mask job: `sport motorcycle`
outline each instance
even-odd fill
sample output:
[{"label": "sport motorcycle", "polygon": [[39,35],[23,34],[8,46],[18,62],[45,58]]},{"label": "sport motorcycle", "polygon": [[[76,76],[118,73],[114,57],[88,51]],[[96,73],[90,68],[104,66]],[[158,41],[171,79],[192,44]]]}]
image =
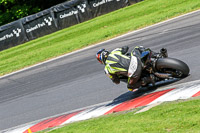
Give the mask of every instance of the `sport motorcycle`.
[{"label": "sport motorcycle", "polygon": [[[176,78],[181,79],[188,76],[190,71],[190,70],[187,64],[184,62],[178,59],[168,57],[168,53],[166,48],[162,48],[159,53],[156,53],[154,52],[150,49],[145,49],[145,50],[141,52],[140,57],[142,64],[142,68],[143,68],[141,76],[141,79],[145,77],[146,76],[150,76],[148,75],[153,74],[155,78],[155,82],[163,81],[167,79],[172,79]],[[120,77],[120,80],[124,82],[127,82],[127,78],[123,77]],[[126,55],[130,56],[130,52]],[[156,84],[152,84],[153,86]],[[152,83],[147,84],[148,85]]]}]

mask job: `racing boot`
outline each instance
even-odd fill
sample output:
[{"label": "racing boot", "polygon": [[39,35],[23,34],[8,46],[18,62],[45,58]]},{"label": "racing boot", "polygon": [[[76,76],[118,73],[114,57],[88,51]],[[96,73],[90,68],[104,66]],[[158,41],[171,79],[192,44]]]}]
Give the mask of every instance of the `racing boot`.
[{"label": "racing boot", "polygon": [[153,86],[155,86],[155,76],[152,74],[151,73],[149,77],[146,77],[142,78],[141,86],[142,84],[142,86],[146,86],[147,84],[152,83]]}]

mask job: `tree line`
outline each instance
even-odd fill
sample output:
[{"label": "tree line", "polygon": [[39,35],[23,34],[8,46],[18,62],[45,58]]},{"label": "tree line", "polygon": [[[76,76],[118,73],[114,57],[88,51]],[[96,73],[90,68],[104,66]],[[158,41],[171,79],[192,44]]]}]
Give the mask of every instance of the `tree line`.
[{"label": "tree line", "polygon": [[27,16],[38,12],[51,7],[52,6],[56,5],[63,2],[69,1],[71,0],[0,0],[0,26],[11,22]]}]

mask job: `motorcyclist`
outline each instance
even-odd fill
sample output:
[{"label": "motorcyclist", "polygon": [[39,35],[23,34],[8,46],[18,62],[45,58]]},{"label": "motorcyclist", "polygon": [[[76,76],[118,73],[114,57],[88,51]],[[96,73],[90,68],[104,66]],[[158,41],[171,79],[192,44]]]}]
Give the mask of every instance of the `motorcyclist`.
[{"label": "motorcyclist", "polygon": [[127,77],[128,78],[127,87],[130,91],[134,91],[135,89],[141,87],[139,86],[144,86],[149,83],[154,83],[153,75],[140,79],[142,71],[142,63],[140,59],[141,52],[144,51],[144,47],[142,46],[136,46],[129,56],[128,52],[127,54],[129,47],[127,46],[125,46],[121,48],[117,48],[110,52],[104,49],[101,49],[97,52],[96,57],[97,59],[100,63],[105,65],[105,69],[104,69],[106,74],[114,83],[119,84],[120,82],[120,78],[125,77]]}]

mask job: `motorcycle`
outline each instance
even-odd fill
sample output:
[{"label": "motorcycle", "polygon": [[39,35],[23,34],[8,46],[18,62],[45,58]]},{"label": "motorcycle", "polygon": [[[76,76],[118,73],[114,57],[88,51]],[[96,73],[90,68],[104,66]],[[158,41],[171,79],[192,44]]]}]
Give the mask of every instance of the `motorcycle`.
[{"label": "motorcycle", "polygon": [[[167,49],[163,48],[162,48],[158,54],[157,52],[155,57],[155,52],[154,52],[150,49],[146,49],[142,52],[141,53],[140,58],[142,62],[143,66],[143,70],[142,72],[141,79],[145,77],[146,76],[150,76],[148,75],[153,74],[155,77],[155,82],[163,81],[163,80],[176,78],[180,78],[180,79],[188,76],[190,71],[190,70],[187,64],[184,62],[180,60],[173,58],[168,57]],[[121,81],[126,82],[127,82],[127,79],[124,79],[124,77],[121,77]],[[129,54],[130,56],[130,53]],[[154,84],[153,85],[154,87]]]}]

